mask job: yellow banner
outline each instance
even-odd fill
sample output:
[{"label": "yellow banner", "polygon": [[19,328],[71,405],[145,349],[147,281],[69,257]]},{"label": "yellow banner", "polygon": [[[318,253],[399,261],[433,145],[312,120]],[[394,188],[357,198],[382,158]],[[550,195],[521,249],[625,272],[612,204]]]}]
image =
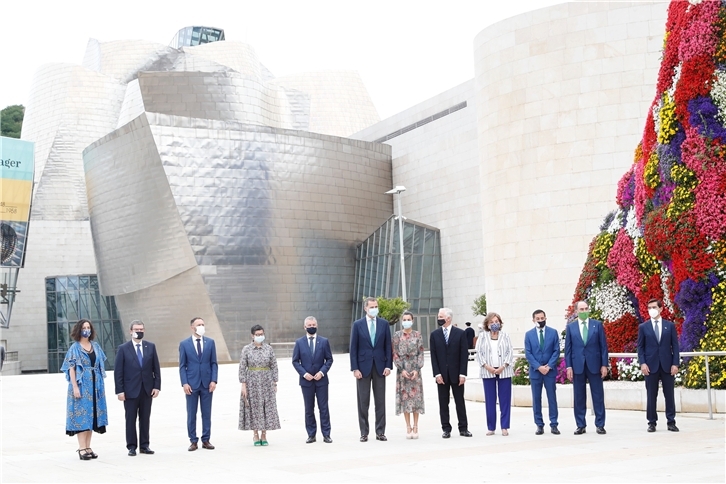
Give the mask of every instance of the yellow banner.
[{"label": "yellow banner", "polygon": [[1,196],[0,207],[0,220],[7,221],[12,221],[27,222],[29,218],[29,214],[32,191],[32,181],[3,178],[0,181],[0,192]]}]

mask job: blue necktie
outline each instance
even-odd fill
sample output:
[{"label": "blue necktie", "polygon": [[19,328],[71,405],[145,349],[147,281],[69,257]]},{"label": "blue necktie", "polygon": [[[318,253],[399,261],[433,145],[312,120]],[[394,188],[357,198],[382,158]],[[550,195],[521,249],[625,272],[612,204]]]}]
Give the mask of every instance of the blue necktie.
[{"label": "blue necktie", "polygon": [[447,328],[443,328],[444,335],[446,344],[448,345],[448,332]]},{"label": "blue necktie", "polygon": [[309,347],[311,354],[314,354],[314,345],[313,340],[314,342],[314,337],[309,337]]},{"label": "blue necktie", "polygon": [[202,354],[201,344],[200,343],[201,339],[196,339],[197,351],[199,359],[201,360]]},{"label": "blue necktie", "polygon": [[369,329],[370,333],[371,341],[372,346],[375,346],[375,329],[374,320],[371,319],[369,325]]},{"label": "blue necktie", "polygon": [[138,360],[140,366],[142,366],[142,361],[143,359],[142,354],[140,348],[140,344],[136,344],[136,352]]}]

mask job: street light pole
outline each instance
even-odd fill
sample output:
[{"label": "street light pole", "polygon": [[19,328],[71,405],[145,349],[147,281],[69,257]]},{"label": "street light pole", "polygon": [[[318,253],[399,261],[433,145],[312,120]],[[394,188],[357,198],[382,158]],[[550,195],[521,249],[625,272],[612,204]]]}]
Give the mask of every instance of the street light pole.
[{"label": "street light pole", "polygon": [[404,302],[407,302],[406,291],[405,261],[403,238],[403,218],[401,204],[401,193],[407,189],[403,186],[398,186],[385,193],[390,194],[398,194],[398,215],[399,237],[400,263],[400,273],[402,289],[402,298]]}]

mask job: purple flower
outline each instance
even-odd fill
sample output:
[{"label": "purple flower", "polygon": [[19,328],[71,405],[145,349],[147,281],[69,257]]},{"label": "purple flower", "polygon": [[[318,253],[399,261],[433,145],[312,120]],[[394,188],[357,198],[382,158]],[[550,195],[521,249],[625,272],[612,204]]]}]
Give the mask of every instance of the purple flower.
[{"label": "purple flower", "polygon": [[669,143],[657,146],[657,151],[660,162],[661,175],[664,180],[672,181],[670,177],[670,172],[673,164],[681,163],[681,146],[686,137],[685,133],[680,124],[677,124],[675,135],[672,138]]},{"label": "purple flower", "polygon": [[706,320],[710,312],[710,308],[712,303],[712,294],[711,289],[719,283],[718,279],[714,274],[710,273],[707,278],[697,281],[691,279],[687,279],[681,283],[678,293],[676,294],[675,301],[677,303],[684,315],[684,320],[680,340],[680,348],[682,352],[691,351],[697,347],[705,334],[707,329],[706,324]]},{"label": "purple flower", "polygon": [[726,141],[726,128],[720,123],[716,117],[718,110],[709,97],[697,97],[689,101],[688,106],[688,110],[690,114],[690,123],[694,126],[698,128],[700,134],[709,138],[714,139],[718,138],[722,141]]},{"label": "purple flower", "polygon": [[652,200],[654,207],[658,207],[662,205],[667,205],[671,200],[675,187],[675,183],[664,180],[656,189]]}]

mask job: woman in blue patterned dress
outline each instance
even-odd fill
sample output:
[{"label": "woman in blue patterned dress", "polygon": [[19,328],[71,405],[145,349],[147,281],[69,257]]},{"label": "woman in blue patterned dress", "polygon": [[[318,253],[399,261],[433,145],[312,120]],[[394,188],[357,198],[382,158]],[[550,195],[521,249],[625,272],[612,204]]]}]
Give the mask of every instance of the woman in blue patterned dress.
[{"label": "woman in blue patterned dress", "polygon": [[61,369],[65,374],[68,382],[66,422],[66,434],[70,436],[76,435],[79,443],[78,455],[81,460],[90,460],[98,457],[90,447],[92,431],[100,433],[105,433],[108,420],[104,381],[106,375],[104,365],[106,357],[99,344],[94,341],[96,334],[91,322],[85,319],[80,319],[71,331],[71,336],[75,341],[68,350]]}]

